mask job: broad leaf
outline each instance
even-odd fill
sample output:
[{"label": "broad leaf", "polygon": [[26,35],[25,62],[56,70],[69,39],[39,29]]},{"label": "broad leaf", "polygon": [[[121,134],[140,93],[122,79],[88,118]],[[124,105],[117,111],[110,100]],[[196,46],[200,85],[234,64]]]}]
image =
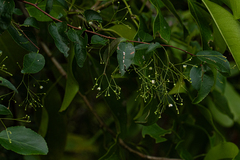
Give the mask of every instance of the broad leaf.
[{"label": "broad leaf", "polygon": [[129,40],[133,40],[136,34],[136,31],[134,27],[127,26],[122,24],[116,24],[111,27],[107,29],[104,30],[106,31],[110,31],[115,33],[121,37],[125,38]]},{"label": "broad leaf", "polygon": [[69,30],[68,32],[68,36],[71,41],[74,42],[74,48],[76,60],[79,67],[83,67],[83,65],[85,61],[87,56],[87,52],[86,47],[88,43],[88,37],[86,33],[84,38],[81,37],[81,35],[83,31],[81,30]]},{"label": "broad leaf", "polygon": [[11,22],[12,16],[15,6],[15,4],[13,0],[7,0],[9,1],[4,0],[0,0],[0,7],[1,5],[0,10],[0,34],[9,27],[9,26]]},{"label": "broad leaf", "polygon": [[195,104],[200,102],[208,95],[211,90],[211,89],[214,84],[214,77],[212,72],[207,66],[201,65],[203,66],[196,67],[192,67],[191,71],[190,72],[190,76],[192,83],[193,89],[194,87],[197,91],[198,89],[198,93],[197,97],[194,98],[193,103],[195,103]]},{"label": "broad leaf", "polygon": [[143,126],[142,131],[142,135],[144,139],[146,134],[150,136],[156,140],[156,143],[158,143],[166,141],[167,139],[161,137],[167,134],[169,134],[172,132],[168,130],[165,130],[160,127],[155,123],[153,125],[147,126]]},{"label": "broad leaf", "polygon": [[240,1],[236,0],[230,0],[229,3],[230,1],[231,8],[235,19],[240,19],[240,9],[239,11],[240,7]]},{"label": "broad leaf", "polygon": [[44,10],[48,13],[50,13],[52,9],[53,5],[53,0],[47,0],[46,5],[46,9]]},{"label": "broad leaf", "polygon": [[93,10],[89,9],[87,10],[85,10],[84,13],[85,17],[88,22],[91,21],[96,21],[100,23],[102,22],[102,18],[99,13]]},{"label": "broad leaf", "polygon": [[135,53],[135,49],[133,45],[130,43],[123,43],[123,42],[119,44],[117,48],[117,56],[119,67],[121,74],[121,76],[123,76],[128,68],[129,68],[132,63]]},{"label": "broad leaf", "polygon": [[11,115],[12,117],[12,112],[6,107],[4,105],[0,104],[0,115]]},{"label": "broad leaf", "polygon": [[66,33],[67,29],[67,23],[65,22],[60,22],[58,23],[52,23],[50,24],[48,30],[49,28],[49,32],[53,38],[56,46],[59,50],[60,52],[64,54],[65,58],[66,56],[67,58],[69,49],[68,45],[68,41]]},{"label": "broad leaf", "polygon": [[119,160],[123,159],[120,157],[122,157],[119,150],[119,147],[116,141],[108,150],[106,154],[99,159],[100,160]]},{"label": "broad leaf", "polygon": [[97,35],[93,35],[91,38],[91,44],[97,44],[104,45],[107,44],[105,43],[109,41]]},{"label": "broad leaf", "polygon": [[225,56],[224,56],[220,53],[216,51],[206,50],[205,51],[201,51],[196,54],[197,58],[201,60],[202,62],[210,64],[215,66],[217,70],[223,74],[224,75],[229,76],[230,74],[230,65],[228,61]]},{"label": "broad leaf", "polygon": [[79,85],[74,76],[72,70],[72,65],[74,57],[74,52],[73,47],[72,45],[71,53],[69,57],[68,58],[67,75],[68,75],[66,84],[64,98],[60,109],[59,112],[65,111],[68,107],[79,90]]},{"label": "broad leaf", "polygon": [[15,152],[22,155],[46,155],[48,152],[48,148],[46,143],[43,137],[42,137],[35,132],[30,129],[26,128],[23,126],[14,126],[16,127],[11,127],[7,128],[7,131],[5,130],[0,133],[0,143],[5,149],[14,151]]},{"label": "broad leaf", "polygon": [[234,159],[238,154],[239,150],[238,148],[234,143],[230,142],[224,142],[220,144],[210,149],[210,150],[205,157],[204,160],[217,160],[230,158],[228,159]]},{"label": "broad leaf", "polygon": [[136,36],[139,36],[134,38],[136,39],[140,38],[141,40],[146,42],[154,40],[153,39],[152,35],[151,35],[148,33],[149,29],[147,27],[146,23],[144,19],[140,14],[139,17],[139,21],[138,32]]},{"label": "broad leaf", "polygon": [[24,25],[29,26],[39,29],[39,25],[37,20],[33,17],[28,17],[24,22],[23,26]]},{"label": "broad leaf", "polygon": [[148,42],[153,40],[153,39],[152,35],[151,35],[147,33],[142,30],[141,29],[138,33],[139,38],[143,41]]},{"label": "broad leaf", "polygon": [[140,44],[135,46],[135,50],[141,50],[148,49],[149,45],[150,44]]},{"label": "broad leaf", "polygon": [[201,36],[203,48],[204,50],[209,49],[210,49],[209,44],[210,41],[212,41],[212,33],[211,29],[209,25],[209,23],[206,17],[209,17],[207,12],[201,7],[193,0],[188,0],[188,3],[189,9],[192,15],[197,23],[199,27],[200,33],[201,31]]},{"label": "broad leaf", "polygon": [[11,82],[6,79],[5,79],[2,77],[0,77],[0,86],[3,86],[8,88],[12,90],[17,93],[18,93],[17,89],[15,87]]},{"label": "broad leaf", "polygon": [[239,69],[240,67],[240,56],[239,52],[240,48],[239,44],[240,38],[240,27],[239,23],[230,12],[217,4],[208,0],[203,0],[204,3],[211,15],[220,32],[226,43],[230,51],[231,52],[238,67]]},{"label": "broad leaf", "polygon": [[23,65],[23,70],[22,68],[21,73],[26,74],[26,73],[30,73],[31,74],[36,73],[42,70],[45,64],[45,60],[43,56],[39,53],[36,53],[32,52],[24,56]]},{"label": "broad leaf", "polygon": [[9,26],[8,29],[9,34],[10,34],[13,39],[18,45],[31,52],[36,52],[39,50],[27,39],[29,38],[34,44],[37,44],[36,39],[32,33],[30,32],[28,32],[24,31],[24,32],[28,38],[24,37],[26,36],[20,32],[22,31],[17,31],[13,26]]},{"label": "broad leaf", "polygon": [[150,0],[150,1],[155,7],[157,11],[158,12],[156,17],[155,18],[153,24],[154,22],[153,27],[153,34],[155,39],[156,34],[158,33],[162,39],[166,41],[167,43],[170,39],[171,30],[170,28],[164,17],[161,13],[161,5],[160,1],[156,0]]}]

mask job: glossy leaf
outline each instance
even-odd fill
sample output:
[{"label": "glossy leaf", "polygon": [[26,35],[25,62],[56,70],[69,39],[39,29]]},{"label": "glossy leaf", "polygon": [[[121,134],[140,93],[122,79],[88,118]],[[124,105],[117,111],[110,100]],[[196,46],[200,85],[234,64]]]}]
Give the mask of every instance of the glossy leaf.
[{"label": "glossy leaf", "polygon": [[30,129],[26,128],[23,126],[14,126],[16,127],[11,127],[7,128],[7,131],[5,130],[0,133],[0,143],[5,149],[14,151],[15,152],[22,155],[46,155],[48,152],[48,148],[46,143],[43,137],[42,137],[35,132]]},{"label": "glossy leaf", "polygon": [[240,6],[240,1],[234,0],[230,0],[229,3],[230,1],[231,8],[235,19],[240,19],[240,10],[239,12]]},{"label": "glossy leaf", "polygon": [[195,103],[195,104],[200,102],[208,95],[211,90],[211,89],[214,84],[214,77],[212,72],[208,67],[203,65],[204,66],[198,67],[192,67],[191,71],[190,72],[190,76],[192,83],[193,89],[194,87],[197,91],[198,89],[198,93],[197,97],[194,98],[193,103]]},{"label": "glossy leaf", "polygon": [[18,93],[17,89],[15,87],[11,82],[6,79],[5,79],[2,77],[0,77],[0,86],[3,86],[8,88],[12,90],[17,93]]},{"label": "glossy leaf", "polygon": [[69,49],[68,45],[68,41],[66,33],[67,29],[67,23],[65,22],[60,22],[58,23],[52,23],[50,24],[48,30],[49,28],[49,32],[53,38],[56,46],[59,50],[60,52],[64,54],[65,58],[66,56],[67,58]]},{"label": "glossy leaf", "polygon": [[68,32],[68,36],[70,40],[74,43],[74,48],[76,60],[79,67],[83,67],[83,65],[85,61],[87,56],[87,52],[86,47],[88,43],[88,37],[86,33],[84,38],[81,37],[81,35],[83,31],[81,30],[69,30]]},{"label": "glossy leaf", "polygon": [[74,57],[74,52],[73,48],[72,48],[70,56],[69,55],[68,59],[67,74],[68,76],[66,84],[64,98],[60,109],[59,112],[65,111],[68,107],[79,90],[79,85],[74,76],[72,70],[72,65]]},{"label": "glossy leaf", "polygon": [[155,7],[158,12],[156,17],[155,18],[153,24],[154,22],[153,27],[153,34],[155,39],[156,34],[159,34],[161,38],[167,42],[170,40],[171,29],[170,28],[168,24],[165,19],[161,13],[161,6],[160,1],[156,0],[150,0],[150,1]]},{"label": "glossy leaf", "polygon": [[0,10],[0,34],[9,27],[9,26],[11,22],[12,16],[15,6],[15,4],[13,0],[8,0],[6,3],[6,0],[0,0],[0,7],[1,5]]},{"label": "glossy leaf", "polygon": [[210,149],[210,150],[205,157],[204,160],[214,160],[225,159],[229,158],[230,159],[234,159],[237,155],[239,151],[238,147],[233,143],[231,142],[224,142],[220,144]]},{"label": "glossy leaf", "polygon": [[84,13],[85,17],[88,22],[91,21],[96,21],[100,23],[102,22],[102,18],[99,13],[93,10],[89,9],[87,10],[85,10]]},{"label": "glossy leaf", "polygon": [[21,73],[26,74],[26,73],[30,73],[31,74],[36,73],[42,70],[45,64],[45,60],[43,56],[39,53],[36,53],[32,52],[24,56],[23,65],[23,70],[22,68]]},{"label": "glossy leaf", "polygon": [[133,45],[130,43],[123,43],[123,42],[119,44],[117,48],[117,56],[119,67],[120,73],[121,71],[121,76],[123,76],[128,68],[129,68],[132,63],[135,53],[135,49]]},{"label": "glossy leaf", "polygon": [[91,38],[91,44],[97,44],[104,45],[109,41],[97,35],[93,35]]},{"label": "glossy leaf", "polygon": [[192,15],[197,23],[199,27],[200,33],[201,31],[201,36],[203,48],[204,50],[209,49],[210,49],[209,44],[210,41],[212,41],[212,33],[211,29],[209,25],[209,23],[206,18],[207,16],[208,18],[208,13],[193,0],[188,0],[188,3],[189,9]]},{"label": "glossy leaf", "polygon": [[166,139],[161,136],[166,136],[164,135],[169,134],[172,132],[168,130],[165,130],[160,127],[155,123],[149,126],[143,126],[142,131],[142,135],[144,139],[145,137],[145,135],[149,135],[150,136],[156,140],[156,143],[158,143],[166,141],[168,139]]},{"label": "glossy leaf", "polygon": [[6,107],[4,105],[0,104],[0,115],[11,115],[12,117],[12,112]]},{"label": "glossy leaf", "polygon": [[46,5],[46,9],[44,10],[48,13],[50,13],[52,9],[53,5],[53,0],[47,0]]},{"label": "glossy leaf", "polygon": [[39,29],[39,25],[37,20],[33,17],[29,17],[24,21],[23,25],[29,26]]},{"label": "glossy leaf", "polygon": [[231,52],[238,67],[239,69],[240,67],[240,55],[239,53],[240,47],[238,42],[240,41],[240,27],[239,23],[230,12],[217,4],[208,0],[203,0],[204,3],[211,15],[220,32],[226,43],[230,51]]},{"label": "glossy leaf", "polygon": [[[25,35],[20,33],[22,32],[16,30],[13,26],[9,26],[8,29],[9,34],[10,34],[13,39],[18,45],[31,52],[36,52],[39,50],[24,36]],[[31,41],[35,44],[37,44],[36,40],[34,36],[31,32],[24,32]]]},{"label": "glossy leaf", "polygon": [[196,54],[197,58],[201,60],[202,62],[210,64],[215,66],[217,70],[223,74],[224,75],[229,76],[230,74],[230,65],[228,61],[225,56],[224,56],[220,53],[216,51],[204,50],[206,51],[201,51]]}]

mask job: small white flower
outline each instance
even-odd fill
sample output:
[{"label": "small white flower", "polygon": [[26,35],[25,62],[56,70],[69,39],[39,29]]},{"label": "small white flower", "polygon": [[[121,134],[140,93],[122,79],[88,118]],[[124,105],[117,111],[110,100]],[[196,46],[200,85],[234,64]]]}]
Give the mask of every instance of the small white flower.
[{"label": "small white flower", "polygon": [[151,83],[154,84],[155,84],[155,80],[151,80]]},{"label": "small white flower", "polygon": [[99,87],[96,89],[100,91],[101,89],[101,87]]},{"label": "small white flower", "polygon": [[172,107],[173,105],[174,104],[169,104],[168,107]]},{"label": "small white flower", "polygon": [[94,23],[90,21],[89,24],[90,25],[92,25]]},{"label": "small white flower", "polygon": [[187,68],[187,65],[183,65],[183,68]]},{"label": "small white flower", "polygon": [[43,86],[38,87],[41,89],[43,89]]},{"label": "small white flower", "polygon": [[149,70],[152,70],[154,68],[150,67],[149,66]]}]

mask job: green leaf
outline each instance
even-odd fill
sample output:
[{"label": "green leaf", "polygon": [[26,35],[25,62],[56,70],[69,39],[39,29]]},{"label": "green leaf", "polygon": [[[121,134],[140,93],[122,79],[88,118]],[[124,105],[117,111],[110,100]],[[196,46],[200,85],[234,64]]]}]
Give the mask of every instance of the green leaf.
[{"label": "green leaf", "polygon": [[60,22],[58,23],[52,23],[50,24],[48,30],[49,28],[49,32],[53,38],[56,46],[59,50],[60,52],[64,54],[65,58],[66,56],[67,58],[69,49],[68,45],[68,41],[66,33],[67,29],[67,23],[65,22]]},{"label": "green leaf", "polygon": [[64,98],[60,109],[59,112],[61,112],[67,109],[70,104],[79,90],[79,85],[74,76],[72,70],[72,65],[74,57],[74,52],[73,47],[72,45],[71,53],[69,57],[68,58],[67,74],[68,76],[66,84]]},{"label": "green leaf", "polygon": [[217,4],[207,0],[203,0],[203,2],[207,8],[211,15],[220,32],[228,47],[233,56],[238,68],[240,68],[240,55],[239,53],[240,47],[238,42],[240,41],[240,28],[239,23],[233,16],[230,12]]},{"label": "green leaf", "polygon": [[220,72],[216,72],[216,74],[217,74],[215,79],[216,79],[215,85],[214,88],[216,90],[223,94],[225,91],[226,81],[227,81],[226,77],[221,74]]},{"label": "green leaf", "polygon": [[4,86],[12,90],[17,93],[18,93],[17,89],[15,87],[11,82],[7,80],[2,77],[0,77],[0,86]]},{"label": "green leaf", "polygon": [[[52,21],[52,19],[39,10],[35,8],[36,7],[30,5],[26,5],[26,8],[31,18],[32,17],[33,17],[37,19],[37,21]],[[52,9],[50,13],[51,16],[57,19],[59,19],[66,16],[67,14],[66,10],[59,4],[55,1],[53,1],[53,5]],[[43,1],[42,1],[37,5],[40,9],[45,10],[47,1],[45,0]],[[32,3],[34,3],[37,1],[31,0]]]},{"label": "green leaf", "polygon": [[142,135],[144,139],[146,134],[147,134],[156,140],[156,143],[158,143],[166,141],[167,139],[161,137],[164,136],[167,134],[169,134],[172,132],[168,130],[165,130],[160,127],[155,123],[153,124],[149,126],[143,126],[142,131]]},{"label": "green leaf", "polygon": [[100,160],[119,160],[123,159],[120,157],[122,157],[119,150],[119,147],[116,141],[108,150],[106,154],[99,159]]},{"label": "green leaf", "polygon": [[130,43],[125,43],[123,42],[119,44],[117,48],[117,56],[120,72],[121,72],[121,76],[123,76],[128,68],[129,68],[132,63],[135,53],[135,49],[133,45]]},{"label": "green leaf", "polygon": [[30,73],[31,74],[36,73],[42,70],[45,64],[45,61],[44,56],[39,53],[36,53],[32,52],[24,56],[23,65],[23,70],[22,68],[21,73],[26,74],[26,73]]},{"label": "green leaf", "polygon": [[24,21],[23,25],[29,26],[39,29],[39,25],[37,20],[33,17],[29,17]]},{"label": "green leaf", "polygon": [[140,14],[139,17],[139,23],[138,32],[136,36],[139,36],[134,38],[136,39],[140,38],[141,40],[146,42],[154,40],[153,39],[153,38],[149,33],[148,34],[149,30],[147,27],[146,23],[144,19]]},{"label": "green leaf", "polygon": [[[8,29],[8,31],[11,36],[18,45],[27,50],[31,52],[36,52],[39,50],[24,36],[25,35],[20,32],[21,31],[16,30],[13,26],[9,26]],[[35,44],[37,44],[36,39],[32,33],[30,32],[24,32],[31,41]]]},{"label": "green leaf", "polygon": [[6,107],[4,105],[0,104],[0,115],[11,115],[12,117],[12,112]]},{"label": "green leaf", "polygon": [[0,133],[0,143],[5,149],[14,151],[15,152],[22,155],[46,155],[48,152],[48,148],[46,143],[43,137],[42,137],[35,132],[30,129],[26,128],[23,126],[13,126],[15,127],[10,127]]},{"label": "green leaf", "polygon": [[239,12],[240,6],[240,1],[236,0],[230,0],[229,3],[230,1],[231,8],[235,19],[240,19],[240,10]]},{"label": "green leaf", "polygon": [[46,9],[44,10],[48,13],[50,13],[52,9],[53,5],[53,0],[47,0],[46,5]]},{"label": "green leaf", "polygon": [[93,10],[89,9],[87,10],[85,10],[84,13],[85,17],[88,22],[91,21],[96,21],[100,23],[102,22],[102,18],[99,13]]},{"label": "green leaf", "polygon": [[61,6],[65,8],[67,11],[68,9],[68,5],[66,1],[64,0],[57,0],[60,5],[61,3]]},{"label": "green leaf", "polygon": [[157,49],[157,48],[161,48],[162,46],[157,42],[155,43],[150,43],[146,52],[147,53],[149,53]]},{"label": "green leaf", "polygon": [[206,50],[205,51],[201,51],[196,54],[197,58],[203,62],[206,63],[210,64],[215,66],[217,70],[223,74],[223,75],[228,76],[230,75],[230,65],[228,61],[225,56],[224,56],[220,53],[216,51]]},{"label": "green leaf", "polygon": [[17,15],[23,15],[22,11],[20,9],[16,8],[15,7],[13,13]]},{"label": "green leaf", "polygon": [[204,160],[217,160],[226,158],[230,158],[232,159],[236,157],[239,151],[238,147],[233,143],[231,142],[224,142],[220,144],[210,149],[210,150],[205,157]]},{"label": "green leaf", "polygon": [[204,66],[198,67],[192,67],[191,71],[190,72],[190,76],[192,83],[193,88],[199,91],[197,97],[194,98],[193,103],[195,103],[195,104],[200,102],[208,95],[211,90],[211,89],[214,84],[214,78],[213,73],[208,67],[203,65]]},{"label": "green leaf", "polygon": [[83,65],[85,61],[87,56],[87,52],[86,47],[88,43],[88,37],[86,33],[84,38],[81,37],[81,35],[83,31],[81,30],[69,30],[68,32],[68,36],[71,41],[74,42],[74,48],[76,60],[79,67],[83,67]]},{"label": "green leaf", "polygon": [[180,157],[185,160],[193,160],[194,158],[193,157],[187,150],[184,146],[184,140],[180,141],[179,141],[175,148],[177,151]]},{"label": "green leaf", "polygon": [[97,35],[93,35],[91,38],[91,44],[97,44],[104,45],[109,41]]},{"label": "green leaf", "polygon": [[213,37],[211,36],[212,34],[211,28],[209,26],[209,22],[207,21],[207,17],[209,17],[208,13],[193,0],[188,0],[188,3],[189,9],[192,15],[197,23],[201,34],[201,38],[203,47],[204,50],[209,49],[210,49],[209,44],[210,40],[211,42]]},{"label": "green leaf", "polygon": [[110,31],[115,33],[121,37],[125,38],[129,40],[133,40],[136,34],[136,31],[134,27],[127,26],[122,24],[117,24],[115,25],[114,25],[111,27],[107,29],[104,30],[109,31]]},{"label": "green leaf", "polygon": [[135,46],[135,50],[141,50],[148,49],[149,45],[150,44],[140,44]]},{"label": "green leaf", "polygon": [[15,4],[13,0],[7,0],[9,1],[4,0],[0,0],[0,7],[1,5],[0,10],[0,34],[9,27],[9,26],[11,22],[12,16],[15,6]]},{"label": "green leaf", "polygon": [[157,33],[159,34],[161,38],[167,42],[170,40],[171,30],[168,24],[165,19],[161,13],[161,2],[157,0],[150,0],[150,1],[155,7],[157,11],[157,15],[154,20],[153,32],[154,38]]},{"label": "green leaf", "polygon": [[214,40],[213,38],[214,46],[214,50],[215,50],[223,54],[226,50],[227,48],[227,46],[222,36],[217,27],[215,23],[212,24],[213,30],[213,36]]},{"label": "green leaf", "polygon": [[138,35],[141,40],[145,42],[148,42],[153,40],[153,37],[149,34],[143,31],[144,30],[139,30],[141,31],[138,31]]}]

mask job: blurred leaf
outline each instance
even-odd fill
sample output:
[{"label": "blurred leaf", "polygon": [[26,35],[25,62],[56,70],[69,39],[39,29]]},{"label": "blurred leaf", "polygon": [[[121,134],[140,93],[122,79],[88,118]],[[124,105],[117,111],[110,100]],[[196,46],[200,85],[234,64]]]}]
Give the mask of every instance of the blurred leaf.
[{"label": "blurred leaf", "polygon": [[212,34],[211,27],[209,26],[209,22],[206,20],[208,16],[208,13],[193,0],[188,0],[188,3],[189,9],[191,13],[198,25],[199,29],[201,33],[201,36],[203,48],[205,50],[210,49],[209,44],[210,40],[211,42],[213,37],[211,36]]},{"label": "blurred leaf", "polygon": [[71,53],[69,57],[68,58],[67,75],[68,75],[66,84],[64,98],[60,109],[59,112],[65,111],[68,107],[79,90],[79,85],[74,76],[72,70],[72,65],[74,57],[74,51],[72,47],[71,52]]},{"label": "blurred leaf", "polygon": [[119,147],[116,141],[108,150],[106,154],[99,159],[100,160],[122,160],[119,150]]},{"label": "blurred leaf", "polygon": [[125,38],[129,40],[133,40],[136,34],[136,30],[132,27],[131,27],[124,25],[120,24],[116,24],[111,27],[107,29],[106,30],[106,31],[110,31],[115,33],[121,37]]},{"label": "blurred leaf", "polygon": [[231,8],[235,19],[240,19],[240,10],[239,12],[240,5],[240,1],[234,0],[236,1],[230,0],[229,3],[230,1]]},{"label": "blurred leaf", "polygon": [[47,0],[46,5],[46,9],[44,10],[48,13],[50,13],[52,9],[53,5],[53,0]]},{"label": "blurred leaf", "polygon": [[226,85],[226,81],[227,81],[226,77],[221,74],[220,72],[216,72],[217,76],[216,74],[216,80],[214,88],[218,91],[223,94],[225,91]]},{"label": "blurred leaf", "polygon": [[147,53],[151,52],[157,49],[157,48],[161,48],[162,46],[157,42],[155,43],[150,43],[146,52]]},{"label": "blurred leaf", "polygon": [[211,15],[221,34],[234,58],[235,61],[239,69],[240,67],[240,54],[238,54],[240,49],[240,47],[238,44],[238,43],[240,40],[240,29],[239,22],[236,20],[235,19],[231,13],[222,7],[217,4],[207,0],[203,0],[203,2],[207,8]]},{"label": "blurred leaf", "polygon": [[138,31],[137,36],[139,37],[135,37],[135,39],[140,38],[142,41],[147,42],[152,41],[153,39],[153,37],[148,33],[149,29],[147,27],[146,23],[144,19],[140,14],[139,17],[139,25],[138,29],[137,33]]},{"label": "blurred leaf", "polygon": [[62,4],[60,5],[63,6],[67,11],[68,9],[68,5],[66,1],[64,0],[56,0],[60,3],[58,4]]},{"label": "blurred leaf", "polygon": [[83,30],[71,30],[71,28],[68,32],[68,36],[70,40],[74,43],[74,47],[75,55],[76,60],[79,67],[83,67],[85,61],[87,57],[87,51],[86,47],[88,43],[88,37],[86,33],[84,38],[81,37],[81,33],[82,35]]},{"label": "blurred leaf", "polygon": [[217,108],[215,104],[213,103],[211,99],[208,99],[208,105],[210,112],[211,110],[212,115],[216,122],[217,122],[224,127],[230,127],[234,125],[234,121],[225,114],[221,113]]},{"label": "blurred leaf", "polygon": [[13,126],[15,127],[10,127],[0,133],[0,143],[5,149],[14,151],[15,152],[22,155],[46,155],[48,152],[48,148],[46,143],[43,137],[42,137],[35,132],[30,129],[26,128],[23,126]]},{"label": "blurred leaf", "polygon": [[18,93],[17,89],[15,87],[11,82],[6,79],[5,79],[2,77],[0,77],[0,86],[3,86],[8,88],[12,90],[17,93]]},{"label": "blurred leaf", "polygon": [[23,15],[22,11],[20,9],[16,8],[15,7],[13,13],[17,15]]},{"label": "blurred leaf", "polygon": [[2,32],[8,28],[11,22],[12,16],[15,6],[15,4],[13,0],[8,0],[6,3],[6,0],[0,0],[0,7],[1,5],[0,10],[0,34],[2,34]]},{"label": "blurred leaf", "polygon": [[152,41],[153,39],[153,37],[149,34],[145,32],[142,30],[141,29],[138,33],[139,38],[143,41],[146,42]]},{"label": "blurred leaf", "polygon": [[198,93],[197,97],[194,98],[193,103],[195,103],[195,104],[200,102],[208,95],[211,90],[211,89],[214,84],[214,77],[212,72],[207,66],[203,65],[204,66],[196,67],[192,67],[191,71],[190,72],[190,76],[192,83],[193,89],[194,87],[197,91],[198,89]]},{"label": "blurred leaf", "polygon": [[150,0],[150,1],[155,7],[157,11],[157,15],[154,20],[153,33],[155,39],[155,37],[157,32],[159,34],[161,38],[167,42],[170,40],[171,30],[163,15],[161,13],[161,2],[157,0]]},{"label": "blurred leaf", "polygon": [[33,17],[29,17],[26,19],[25,20],[23,24],[24,25],[33,27],[39,29],[39,25],[37,20]]},{"label": "blurred leaf", "polygon": [[60,22],[58,23],[52,23],[50,24],[48,30],[49,28],[49,32],[53,38],[56,46],[59,50],[60,52],[64,54],[65,58],[66,56],[67,58],[69,49],[68,44],[68,39],[66,34],[67,28],[67,23],[65,22]]},{"label": "blurred leaf", "polygon": [[[26,5],[26,8],[31,18],[32,17],[33,17],[37,19],[37,21],[52,21],[52,19],[39,10],[35,8],[36,7],[30,5]],[[51,16],[57,19],[59,19],[66,16],[67,14],[66,10],[60,5],[54,1],[53,0],[53,4],[50,14]],[[42,1],[37,5],[40,9],[45,10],[47,1],[45,0],[46,1]],[[37,2],[32,0],[32,3],[34,3]]]},{"label": "blurred leaf", "polygon": [[223,74],[225,76],[229,76],[230,74],[230,65],[228,61],[225,56],[224,56],[220,53],[216,51],[204,50],[206,51],[201,51],[196,54],[197,58],[201,60],[202,62],[210,64],[217,68],[217,70]]},{"label": "blurred leaf", "polygon": [[126,43],[122,42],[121,44],[120,42],[117,48],[117,56],[119,67],[120,73],[121,71],[121,76],[123,76],[128,68],[129,68],[132,63],[135,53],[135,49],[133,45],[130,43]]},{"label": "blurred leaf", "polygon": [[213,40],[215,48],[213,49],[223,54],[226,50],[227,48],[227,46],[220,32],[215,23],[212,24],[213,28]]},{"label": "blurred leaf", "polygon": [[99,13],[93,10],[89,9],[84,11],[84,15],[86,19],[88,22],[91,21],[96,21],[100,23],[102,22],[102,18]]},{"label": "blurred leaf", "polygon": [[148,49],[149,45],[150,44],[140,44],[135,46],[135,50],[141,50]]},{"label": "blurred leaf", "polygon": [[97,44],[104,45],[109,41],[97,35],[93,35],[91,38],[91,44]]},{"label": "blurred leaf", "polygon": [[147,134],[156,140],[156,143],[158,143],[166,141],[167,139],[161,137],[164,136],[167,134],[169,134],[172,132],[168,130],[165,130],[160,127],[155,123],[153,124],[149,126],[143,126],[142,131],[142,135],[144,139],[146,134]]},{"label": "blurred leaf", "polygon": [[[8,29],[8,31],[11,36],[16,43],[25,49],[32,52],[36,52],[39,50],[22,34],[21,33],[21,32],[17,30],[12,26],[9,26]],[[32,33],[30,32],[24,32],[31,41],[35,44],[37,44],[36,39]]]},{"label": "blurred leaf", "polygon": [[180,157],[185,160],[193,160],[194,158],[192,156],[187,150],[184,146],[183,144],[184,140],[180,141],[179,141],[175,148],[177,151]]},{"label": "blurred leaf", "polygon": [[204,159],[205,160],[217,160],[226,158],[230,158],[232,159],[236,157],[239,151],[238,147],[233,143],[231,142],[224,142],[210,149],[210,151],[209,151]]},{"label": "blurred leaf", "polygon": [[186,93],[187,92],[185,83],[183,79],[184,78],[179,78],[179,79],[172,89],[167,93],[170,95],[182,93]]},{"label": "blurred leaf", "polygon": [[4,105],[0,104],[0,115],[9,115],[13,116],[11,111],[6,107]]},{"label": "blurred leaf", "polygon": [[44,56],[39,53],[36,53],[32,52],[24,56],[23,65],[23,70],[22,68],[21,73],[26,74],[26,73],[30,73],[31,74],[36,73],[42,70],[45,64],[45,61]]}]

